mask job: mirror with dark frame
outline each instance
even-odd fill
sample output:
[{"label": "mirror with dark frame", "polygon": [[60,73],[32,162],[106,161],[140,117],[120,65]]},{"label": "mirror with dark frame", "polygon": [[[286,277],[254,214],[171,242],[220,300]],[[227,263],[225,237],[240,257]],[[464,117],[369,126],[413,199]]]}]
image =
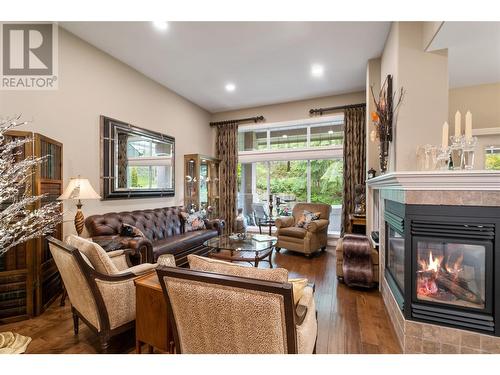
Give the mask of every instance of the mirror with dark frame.
[{"label": "mirror with dark frame", "polygon": [[101,115],[101,195],[104,200],[119,199],[161,197],[175,196],[175,139],[167,135],[145,129],[107,117]]}]

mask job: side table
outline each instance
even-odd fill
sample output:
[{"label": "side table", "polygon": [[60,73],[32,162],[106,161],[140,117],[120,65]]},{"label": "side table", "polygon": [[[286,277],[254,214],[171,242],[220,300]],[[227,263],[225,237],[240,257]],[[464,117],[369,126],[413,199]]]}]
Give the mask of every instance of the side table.
[{"label": "side table", "polygon": [[156,272],[142,276],[135,280],[136,292],[136,352],[140,355],[142,345],[147,344],[149,349],[149,353],[153,353],[153,348],[166,353],[174,353],[174,343],[172,330],[167,315],[167,308],[162,289],[157,276]]}]

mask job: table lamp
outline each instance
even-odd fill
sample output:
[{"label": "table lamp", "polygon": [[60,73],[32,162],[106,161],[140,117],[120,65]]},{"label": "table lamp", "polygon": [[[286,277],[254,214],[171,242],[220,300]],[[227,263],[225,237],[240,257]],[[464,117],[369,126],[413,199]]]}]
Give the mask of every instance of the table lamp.
[{"label": "table lamp", "polygon": [[71,178],[67,186],[62,195],[58,197],[58,200],[77,199],[77,210],[74,221],[75,226],[78,236],[80,236],[83,230],[84,224],[84,216],[81,209],[82,207],[81,199],[101,199],[100,195],[95,192],[88,179],[78,177],[76,178]]}]

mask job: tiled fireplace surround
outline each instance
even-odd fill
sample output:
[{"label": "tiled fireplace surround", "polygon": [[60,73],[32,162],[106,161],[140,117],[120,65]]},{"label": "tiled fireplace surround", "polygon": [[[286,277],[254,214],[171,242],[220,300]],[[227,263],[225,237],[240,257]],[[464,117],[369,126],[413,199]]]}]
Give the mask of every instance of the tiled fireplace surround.
[{"label": "tiled fireplace surround", "polygon": [[377,208],[367,214],[377,215],[379,219],[372,222],[379,223],[380,241],[380,288],[384,302],[403,353],[454,354],[500,353],[500,337],[491,336],[474,332],[408,320],[405,319],[394,297],[385,277],[385,234],[384,203],[386,199],[406,204],[437,205],[500,206],[500,173],[494,172],[443,172],[439,173],[417,172],[393,173],[381,176],[368,182],[369,191],[368,198],[378,200]]}]

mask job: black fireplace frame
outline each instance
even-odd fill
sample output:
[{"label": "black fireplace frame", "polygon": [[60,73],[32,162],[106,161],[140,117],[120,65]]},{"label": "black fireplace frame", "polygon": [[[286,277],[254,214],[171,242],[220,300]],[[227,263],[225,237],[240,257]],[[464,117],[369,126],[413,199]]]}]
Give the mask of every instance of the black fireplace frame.
[{"label": "black fireplace frame", "polygon": [[[406,252],[407,246],[406,241],[407,235],[404,222],[405,220],[405,205],[394,201],[386,200],[385,202],[384,219],[386,224],[385,227],[385,264],[384,271],[385,277],[393,293],[393,295],[400,309],[404,312],[405,296],[407,268],[407,256]],[[405,245],[404,276],[404,289],[402,290],[399,286],[395,276],[392,273],[389,267],[389,258],[388,254],[389,248],[390,228],[404,237]]]},{"label": "black fireplace frame", "polygon": [[[395,290],[394,279],[386,267],[385,273],[386,279],[406,319],[473,331],[491,335],[500,336],[500,207],[478,206],[422,205],[412,205],[386,200],[384,215],[386,219],[385,232],[386,236],[385,243],[386,264],[387,266],[388,236],[388,228],[390,224],[387,219],[387,213],[401,215],[404,211],[404,223],[405,255],[403,303],[398,302],[398,295],[401,291]],[[418,300],[416,298],[416,281],[414,276],[417,268],[416,245],[416,239],[437,241],[441,240],[451,240],[478,245],[486,245],[485,263],[486,281],[485,289],[486,305],[484,309],[478,309]],[[420,233],[412,234],[413,223],[422,221],[431,222],[448,222],[483,225],[493,228],[494,235],[490,240],[479,238],[467,238],[467,233],[460,233],[453,236],[439,235],[427,235]],[[455,314],[459,320],[468,321],[477,321],[481,323],[468,325],[453,324],[445,319],[433,318],[429,320],[430,315],[439,316],[440,312],[447,312]]]}]

